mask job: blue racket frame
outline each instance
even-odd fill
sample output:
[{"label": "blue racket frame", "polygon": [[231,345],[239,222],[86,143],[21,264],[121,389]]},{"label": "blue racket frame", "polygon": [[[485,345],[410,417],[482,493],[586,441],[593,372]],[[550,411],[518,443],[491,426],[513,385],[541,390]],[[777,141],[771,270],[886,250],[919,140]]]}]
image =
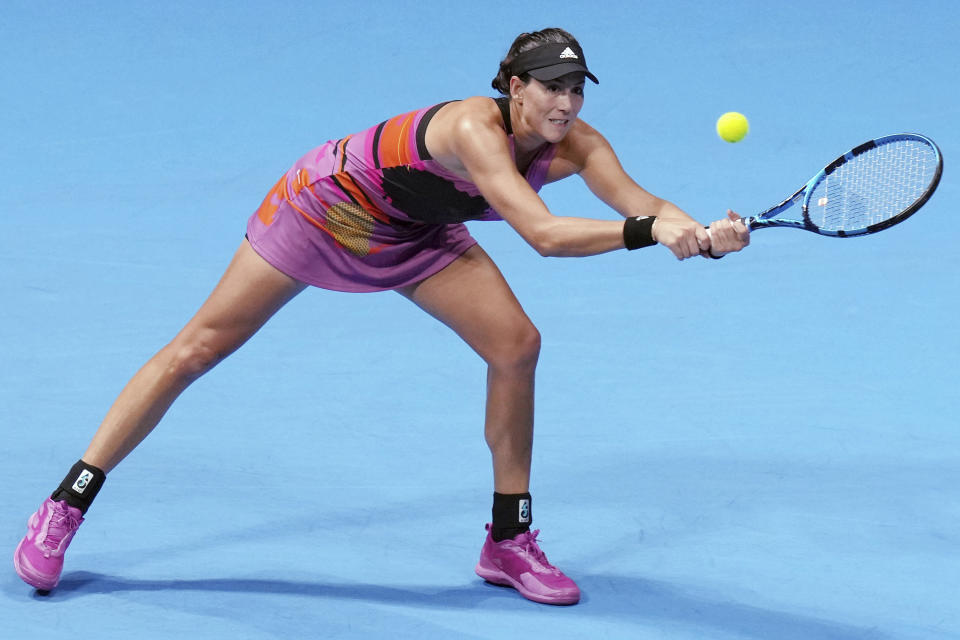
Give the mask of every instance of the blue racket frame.
[{"label": "blue racket frame", "polygon": [[[921,134],[903,133],[876,138],[854,148],[825,167],[796,192],[779,204],[757,215],[743,219],[749,230],[773,227],[796,228],[831,237],[852,237],[872,234],[895,225],[907,219],[928,201],[938,186],[943,171],[943,159],[939,148],[933,140]],[[840,167],[854,158],[870,150],[889,143],[904,140],[918,142],[929,146],[933,152],[936,163],[934,174],[926,190],[911,204],[899,213],[889,218],[860,229],[849,230],[833,230],[821,228],[812,221],[809,212],[810,201],[817,186]],[[777,218],[780,213],[799,204],[803,213],[801,219]]]}]

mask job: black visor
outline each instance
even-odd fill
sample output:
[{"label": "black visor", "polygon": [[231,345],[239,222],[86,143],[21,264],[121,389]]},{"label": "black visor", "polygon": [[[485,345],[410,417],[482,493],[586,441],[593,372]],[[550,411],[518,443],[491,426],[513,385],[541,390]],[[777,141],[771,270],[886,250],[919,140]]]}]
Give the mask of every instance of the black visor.
[{"label": "black visor", "polygon": [[546,44],[524,52],[518,55],[510,64],[511,75],[519,76],[526,73],[540,81],[549,81],[570,73],[578,72],[583,74],[592,81],[598,84],[597,78],[589,71],[581,48],[575,44]]}]

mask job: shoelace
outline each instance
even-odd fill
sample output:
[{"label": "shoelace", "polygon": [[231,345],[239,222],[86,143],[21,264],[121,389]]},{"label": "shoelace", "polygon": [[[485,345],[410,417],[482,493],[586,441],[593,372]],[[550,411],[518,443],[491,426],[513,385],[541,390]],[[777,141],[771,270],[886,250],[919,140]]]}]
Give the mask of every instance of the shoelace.
[{"label": "shoelace", "polygon": [[62,509],[58,506],[54,510],[51,516],[49,525],[47,529],[47,533],[42,543],[45,548],[51,551],[56,551],[59,547],[64,537],[76,530],[79,526],[79,521],[71,514],[67,510]]},{"label": "shoelace", "polygon": [[531,532],[529,531],[519,535],[515,540],[520,547],[527,553],[531,555],[547,569],[554,573],[558,573],[557,569],[549,563],[545,554],[540,548],[537,542],[537,538],[541,530],[535,530]]}]

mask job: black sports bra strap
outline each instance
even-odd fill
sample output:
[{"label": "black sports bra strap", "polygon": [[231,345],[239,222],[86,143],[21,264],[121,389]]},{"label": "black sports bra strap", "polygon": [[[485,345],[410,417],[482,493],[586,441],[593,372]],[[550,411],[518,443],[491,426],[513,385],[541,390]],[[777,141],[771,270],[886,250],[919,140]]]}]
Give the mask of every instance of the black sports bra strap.
[{"label": "black sports bra strap", "polygon": [[513,135],[510,115],[510,100],[507,96],[494,99],[501,112],[503,119],[507,135]]}]

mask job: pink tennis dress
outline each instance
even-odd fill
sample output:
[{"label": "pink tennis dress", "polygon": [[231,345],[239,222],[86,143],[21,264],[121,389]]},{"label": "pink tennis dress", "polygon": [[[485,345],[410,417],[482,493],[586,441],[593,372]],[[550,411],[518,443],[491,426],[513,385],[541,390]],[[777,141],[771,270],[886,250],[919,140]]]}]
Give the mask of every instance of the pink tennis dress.
[{"label": "pink tennis dress", "polygon": [[[301,157],[277,183],[247,223],[247,237],[254,250],[277,269],[302,282],[331,290],[362,292],[389,290],[415,283],[437,273],[476,243],[463,222],[469,220],[501,220],[472,183],[450,172],[430,157],[424,139],[430,119],[448,102],[394,117],[360,133],[326,143]],[[543,185],[556,146],[545,144],[526,170],[525,180],[538,192]],[[513,138],[506,99],[498,100],[512,148]]]}]

